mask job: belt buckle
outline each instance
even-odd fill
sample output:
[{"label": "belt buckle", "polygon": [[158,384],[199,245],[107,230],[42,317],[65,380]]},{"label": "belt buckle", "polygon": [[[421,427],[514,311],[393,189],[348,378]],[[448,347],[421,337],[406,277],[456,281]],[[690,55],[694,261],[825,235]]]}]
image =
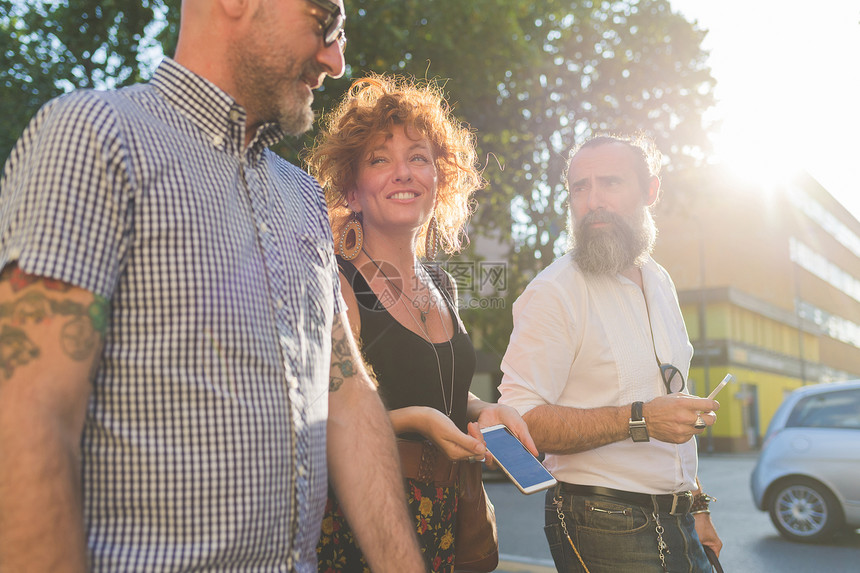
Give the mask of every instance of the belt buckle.
[{"label": "belt buckle", "polygon": [[[690,508],[691,492],[683,492],[681,493],[673,493],[671,509],[670,510],[670,515],[683,514],[687,512]],[[679,503],[682,499],[685,503],[679,508]],[[683,508],[683,511],[678,511]]]}]

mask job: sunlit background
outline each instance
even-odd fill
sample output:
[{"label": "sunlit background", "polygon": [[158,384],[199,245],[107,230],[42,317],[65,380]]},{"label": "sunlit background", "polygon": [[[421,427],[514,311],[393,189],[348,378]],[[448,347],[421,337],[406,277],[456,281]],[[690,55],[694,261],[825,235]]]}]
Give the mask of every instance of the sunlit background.
[{"label": "sunlit background", "polygon": [[708,117],[722,126],[711,130],[717,155],[747,177],[767,187],[798,167],[810,173],[859,220],[860,216],[860,52],[860,0],[823,0],[813,5],[782,0],[671,0],[672,7],[709,32],[702,46],[710,52],[709,64],[717,81],[716,96],[719,102]]},{"label": "sunlit background", "polygon": [[[711,53],[708,62],[717,81],[716,94],[719,103],[706,116],[713,126],[710,131],[715,149],[714,160],[729,163],[732,168],[765,188],[778,184],[798,170],[808,171],[860,221],[860,46],[860,0],[822,0],[813,10],[807,5],[779,0],[671,0],[671,7],[708,32],[703,47]],[[153,69],[162,56],[160,46],[155,46],[143,55]]]}]

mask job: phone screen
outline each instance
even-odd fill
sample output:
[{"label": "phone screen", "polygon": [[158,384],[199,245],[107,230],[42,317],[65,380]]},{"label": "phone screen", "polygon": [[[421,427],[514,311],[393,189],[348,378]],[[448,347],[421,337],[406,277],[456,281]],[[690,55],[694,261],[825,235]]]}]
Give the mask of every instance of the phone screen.
[{"label": "phone screen", "polygon": [[531,493],[550,487],[556,483],[555,479],[506,427],[499,425],[482,430],[488,449],[505,472],[524,493]]}]

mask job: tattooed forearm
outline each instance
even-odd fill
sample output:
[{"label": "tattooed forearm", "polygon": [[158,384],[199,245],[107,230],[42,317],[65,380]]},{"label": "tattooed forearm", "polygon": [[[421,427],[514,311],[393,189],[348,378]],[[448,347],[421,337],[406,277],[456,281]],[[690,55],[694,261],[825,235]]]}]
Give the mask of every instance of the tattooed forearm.
[{"label": "tattooed forearm", "polygon": [[341,320],[335,316],[332,333],[332,354],[330,380],[329,391],[334,392],[340,389],[344,381],[344,378],[348,378],[356,374],[357,371],[349,338]]},{"label": "tattooed forearm", "polygon": [[41,284],[48,290],[63,292],[67,292],[71,287],[63,282],[27,274],[23,272],[19,267],[15,266],[4,271],[0,279],[7,279],[14,292],[18,292],[29,286],[37,283]]},{"label": "tattooed forearm", "polygon": [[363,360],[358,346],[361,341],[354,339],[346,321],[340,316],[335,316],[332,332],[332,352],[329,391],[334,392],[340,389],[347,379],[356,376],[362,378],[373,386],[379,387],[372,367]]},{"label": "tattooed forearm", "polygon": [[355,365],[352,359],[347,357],[336,363],[341,372],[344,377],[349,377],[353,376],[356,372]]},{"label": "tattooed forearm", "polygon": [[92,303],[86,305],[70,300],[58,300],[48,297],[46,293],[32,291],[14,300],[0,304],[0,320],[7,319],[20,323],[38,323],[53,315],[76,317],[84,317],[94,330],[103,334],[106,327],[106,323],[108,303],[106,299],[96,295]]},{"label": "tattooed forearm", "polygon": [[42,284],[46,290],[28,290],[19,296],[0,302],[0,373],[7,378],[11,377],[17,367],[26,365],[40,356],[43,350],[28,337],[25,326],[53,321],[63,321],[60,331],[60,347],[67,356],[77,361],[86,360],[98,348],[107,329],[108,302],[105,298],[95,295],[91,303],[87,304],[63,297],[62,293],[68,292],[71,288],[60,282],[40,279],[23,273],[16,268],[4,272],[0,280],[8,281],[14,294],[34,284]]},{"label": "tattooed forearm", "polygon": [[27,364],[32,360],[38,357],[40,353],[39,349],[33,344],[22,330],[3,324],[0,328],[0,369],[7,379],[11,377],[14,371],[15,367]]}]

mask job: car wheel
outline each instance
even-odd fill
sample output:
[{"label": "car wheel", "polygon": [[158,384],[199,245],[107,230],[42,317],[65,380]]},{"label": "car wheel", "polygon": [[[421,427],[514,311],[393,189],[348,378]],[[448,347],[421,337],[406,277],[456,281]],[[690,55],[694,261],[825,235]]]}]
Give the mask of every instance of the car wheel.
[{"label": "car wheel", "polygon": [[780,484],[772,495],[769,508],[772,521],[781,534],[790,540],[804,542],[817,542],[829,536],[839,528],[841,520],[841,512],[837,501],[827,488],[811,480],[797,479]]}]

